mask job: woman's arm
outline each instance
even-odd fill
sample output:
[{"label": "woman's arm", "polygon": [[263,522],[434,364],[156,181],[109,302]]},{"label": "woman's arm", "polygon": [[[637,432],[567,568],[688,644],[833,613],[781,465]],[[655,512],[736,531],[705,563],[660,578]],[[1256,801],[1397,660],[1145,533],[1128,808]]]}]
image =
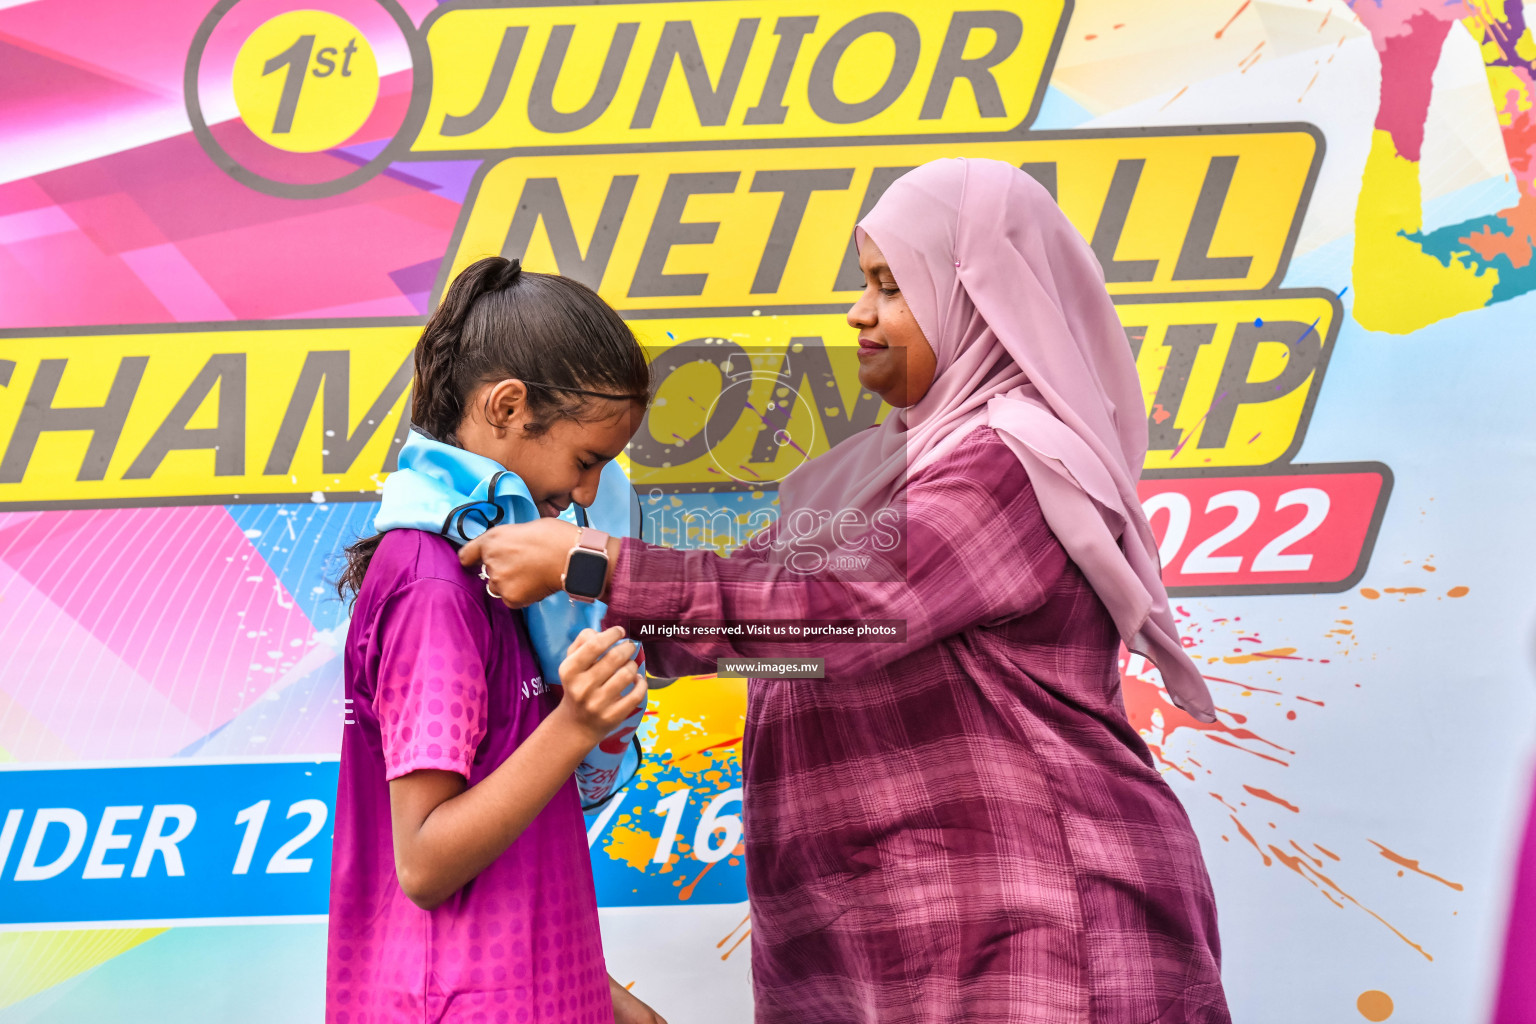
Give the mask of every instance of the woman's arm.
[{"label": "woman's arm", "polygon": [[[1025,472],[1016,463],[999,462],[999,445],[968,442],[908,485],[904,536],[905,568],[894,582],[873,583],[797,572],[782,564],[747,558],[722,558],[710,552],[668,550],[630,539],[610,542],[609,622],[627,624],[642,620],[751,622],[757,620],[897,620],[906,626],[901,642],[846,642],[743,636],[703,640],[641,640],[674,672],[681,661],[694,671],[712,671],[718,657],[822,657],[829,677],[854,674],[897,661],[908,653],[971,627],[1027,613],[1039,607],[1069,564],[1064,551],[1046,525]],[[571,542],[569,524],[540,523],[494,528],[460,552],[467,565],[483,560],[498,592],[535,600],[557,588]]]},{"label": "woman's arm", "polygon": [[502,764],[472,788],[457,770],[417,769],[390,781],[392,830],[397,876],[405,895],[426,910],[440,905],[505,851],[569,778],[586,753],[635,709],[645,694],[645,685],[632,661],[630,644],[614,646],[624,633],[619,627],[599,633],[586,629],[574,642],[559,672],[564,689],[561,703]]}]

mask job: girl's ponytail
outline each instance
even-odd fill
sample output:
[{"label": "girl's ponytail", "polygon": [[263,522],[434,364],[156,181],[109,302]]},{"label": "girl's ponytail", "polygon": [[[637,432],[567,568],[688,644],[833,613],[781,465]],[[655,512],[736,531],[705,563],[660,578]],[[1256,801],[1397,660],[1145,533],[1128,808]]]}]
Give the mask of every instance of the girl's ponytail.
[{"label": "girl's ponytail", "polygon": [[454,279],[426,324],[416,349],[412,412],[412,423],[435,438],[450,443],[463,416],[463,398],[454,382],[467,319],[482,296],[509,288],[521,275],[520,261],[491,256],[470,265]]},{"label": "girl's ponytail", "polygon": [[[526,402],[532,421],[524,429],[537,434],[558,417],[579,417],[593,396],[648,403],[651,384],[649,367],[641,347],[625,322],[590,288],[566,277],[523,271],[519,260],[488,256],[468,266],[454,278],[424,328],[416,348],[411,423],[439,441],[453,445],[465,414],[465,403],[482,383],[515,378],[529,385]],[[357,593],[380,536],[362,539],[347,549],[347,565],[337,584],[339,594]]]}]

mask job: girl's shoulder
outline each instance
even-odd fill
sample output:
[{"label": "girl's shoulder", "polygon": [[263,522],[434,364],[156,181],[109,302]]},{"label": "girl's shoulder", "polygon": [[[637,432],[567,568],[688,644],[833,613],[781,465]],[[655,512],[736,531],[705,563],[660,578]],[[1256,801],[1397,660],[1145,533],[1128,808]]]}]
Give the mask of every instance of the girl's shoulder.
[{"label": "girl's shoulder", "polygon": [[456,548],[441,535],[413,529],[395,529],[385,533],[368,566],[362,588],[378,600],[423,579],[443,580],[473,593],[476,588],[471,575],[460,564]]}]

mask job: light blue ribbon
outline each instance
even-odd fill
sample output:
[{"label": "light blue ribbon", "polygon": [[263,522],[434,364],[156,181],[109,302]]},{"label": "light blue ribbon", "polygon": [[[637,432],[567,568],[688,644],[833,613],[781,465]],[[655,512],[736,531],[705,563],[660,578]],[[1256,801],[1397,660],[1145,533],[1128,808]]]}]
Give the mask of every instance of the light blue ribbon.
[{"label": "light blue ribbon", "polygon": [[[413,428],[399,454],[398,469],[386,478],[374,526],[376,533],[405,528],[440,534],[459,547],[494,525],[537,521],[542,516],[523,480],[493,460],[431,438]],[[559,685],[559,667],[572,640],[585,628],[599,629],[607,607],[603,602],[581,603],[561,590],[523,610],[524,618],[544,680],[551,685]],[[613,461],[603,468],[594,502],[585,509],[587,525],[617,537],[634,536],[640,521],[639,499],[623,470]],[[577,776],[614,782],[631,778],[639,765],[639,742],[630,742],[621,756],[594,749]],[[644,702],[617,732],[638,727],[645,708]],[[617,785],[600,795],[583,791],[584,805],[605,799]],[[577,525],[575,503],[563,510],[559,518]]]}]

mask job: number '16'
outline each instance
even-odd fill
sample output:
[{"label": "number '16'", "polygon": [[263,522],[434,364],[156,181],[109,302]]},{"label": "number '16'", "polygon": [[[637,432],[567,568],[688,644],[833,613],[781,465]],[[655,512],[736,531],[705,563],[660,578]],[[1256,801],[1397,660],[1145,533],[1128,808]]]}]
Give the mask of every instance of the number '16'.
[{"label": "number '16'", "polygon": [[[692,850],[694,858],[705,864],[719,862],[732,853],[741,839],[743,830],[739,815],[719,813],[727,803],[742,800],[741,788],[732,788],[715,796],[707,805],[695,832]],[[654,813],[666,815],[663,828],[652,862],[664,865],[670,859],[681,821],[691,793],[691,788],[683,787],[657,802]],[[712,845],[711,841],[716,830],[723,830],[724,835],[719,845]]]},{"label": "number '16'", "polygon": [[[291,819],[300,814],[308,815],[309,821],[303,830],[283,844],[270,858],[265,869],[266,874],[305,873],[311,869],[313,858],[293,858],[293,854],[318,835],[328,817],[328,808],[324,801],[312,798],[297,801],[290,806],[286,816]],[[235,824],[245,826],[245,832],[231,874],[242,875],[248,873],[271,801],[264,799],[242,810],[236,815]]]}]

